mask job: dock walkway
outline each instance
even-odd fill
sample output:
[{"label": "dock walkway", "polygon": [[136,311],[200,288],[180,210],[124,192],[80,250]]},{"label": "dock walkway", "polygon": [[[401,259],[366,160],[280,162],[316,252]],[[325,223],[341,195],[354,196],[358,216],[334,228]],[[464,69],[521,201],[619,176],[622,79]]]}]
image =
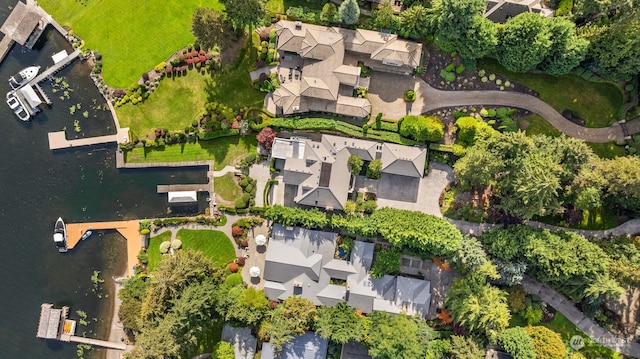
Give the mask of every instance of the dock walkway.
[{"label": "dock walkway", "polygon": [[210,191],[209,184],[176,184],[172,185],[157,185],[157,193],[162,194],[162,193],[177,192],[185,191],[206,192]]},{"label": "dock walkway", "polygon": [[57,150],[69,148],[101,144],[112,143],[110,142],[124,143],[128,141],[128,136],[129,128],[119,128],[117,134],[113,135],[101,136],[70,140],[66,139],[65,131],[52,132],[48,132],[49,146],[50,150]]},{"label": "dock walkway", "polygon": [[[121,234],[127,241],[127,259],[128,257],[127,271],[129,275],[133,276],[133,266],[138,263],[137,257],[142,247],[142,243],[139,232],[139,221],[135,220],[129,221],[96,222],[80,223],[69,223],[66,225],[67,229],[67,245],[69,249],[75,248],[79,243],[83,234],[88,230],[115,230]],[[91,240],[91,236],[88,240]]]},{"label": "dock walkway", "polygon": [[8,53],[15,42],[10,36],[6,35],[0,41],[0,63]]},{"label": "dock walkway", "polygon": [[127,350],[127,345],[124,343],[113,342],[96,339],[84,337],[64,335],[59,339],[62,341],[79,343],[92,345],[110,349],[123,350]]},{"label": "dock walkway", "polygon": [[74,60],[81,54],[80,50],[75,50],[73,53],[69,54],[66,58],[59,62],[48,68],[33,79],[27,84],[32,86],[37,83],[41,82],[62,69]]}]

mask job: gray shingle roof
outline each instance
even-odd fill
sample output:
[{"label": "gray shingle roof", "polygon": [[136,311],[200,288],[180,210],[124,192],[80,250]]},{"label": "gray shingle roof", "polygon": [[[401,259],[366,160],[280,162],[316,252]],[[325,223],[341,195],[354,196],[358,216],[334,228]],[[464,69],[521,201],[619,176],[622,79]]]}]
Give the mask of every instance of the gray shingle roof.
[{"label": "gray shingle roof", "polygon": [[531,12],[538,13],[545,17],[549,17],[553,16],[553,11],[542,4],[541,0],[489,0],[483,17],[485,17],[495,22],[504,23],[510,18],[525,12]]},{"label": "gray shingle roof", "polygon": [[312,332],[308,332],[303,335],[294,337],[292,341],[283,346],[280,352],[276,352],[269,342],[265,343],[264,342],[261,357],[263,359],[325,359],[327,354],[328,345],[328,341],[324,339]]}]

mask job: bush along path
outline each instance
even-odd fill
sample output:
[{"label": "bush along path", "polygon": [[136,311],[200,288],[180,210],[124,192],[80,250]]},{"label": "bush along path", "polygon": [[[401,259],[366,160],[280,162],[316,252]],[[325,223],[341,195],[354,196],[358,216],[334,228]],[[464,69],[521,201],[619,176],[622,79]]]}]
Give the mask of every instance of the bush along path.
[{"label": "bush along path", "polygon": [[620,337],[602,328],[592,320],[579,311],[570,300],[546,285],[537,282],[531,278],[525,277],[522,282],[522,285],[528,294],[539,296],[545,302],[553,307],[561,313],[581,330],[590,338],[596,342],[621,354],[631,357],[640,358],[640,343],[635,343],[630,337],[629,339]]}]

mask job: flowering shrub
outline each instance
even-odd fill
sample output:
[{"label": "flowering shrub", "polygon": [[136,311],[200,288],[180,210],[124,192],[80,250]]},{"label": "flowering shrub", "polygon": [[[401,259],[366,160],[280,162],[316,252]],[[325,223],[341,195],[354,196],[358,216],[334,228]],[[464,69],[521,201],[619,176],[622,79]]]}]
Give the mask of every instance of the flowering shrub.
[{"label": "flowering shrub", "polygon": [[239,268],[238,264],[234,263],[230,263],[228,266],[229,271],[232,273],[237,273],[239,269]]}]

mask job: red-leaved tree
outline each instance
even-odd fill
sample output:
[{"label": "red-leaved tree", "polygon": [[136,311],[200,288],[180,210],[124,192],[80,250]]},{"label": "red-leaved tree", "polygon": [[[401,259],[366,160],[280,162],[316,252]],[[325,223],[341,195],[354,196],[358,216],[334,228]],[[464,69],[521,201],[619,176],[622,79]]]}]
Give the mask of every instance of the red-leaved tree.
[{"label": "red-leaved tree", "polygon": [[273,129],[269,127],[265,127],[258,133],[257,138],[258,143],[267,150],[271,150],[273,142],[277,134]]}]

